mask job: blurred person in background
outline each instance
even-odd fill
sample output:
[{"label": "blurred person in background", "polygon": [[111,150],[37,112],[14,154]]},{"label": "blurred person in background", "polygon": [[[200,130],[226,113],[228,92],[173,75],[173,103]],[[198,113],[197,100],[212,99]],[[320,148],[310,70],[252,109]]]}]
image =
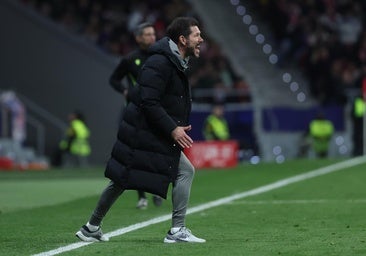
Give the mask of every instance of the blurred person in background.
[{"label": "blurred person in background", "polygon": [[203,133],[205,140],[220,140],[222,141],[231,139],[230,138],[230,133],[228,125],[226,120],[224,116],[224,106],[221,104],[215,104],[212,109],[212,110],[211,114],[207,117],[204,123],[203,129]]},{"label": "blurred person in background", "polygon": [[363,139],[364,141],[363,134],[364,136],[363,127],[364,123],[363,119],[365,114],[366,109],[365,102],[361,94],[354,98],[352,112],[352,119],[353,129],[352,133],[353,149],[353,156],[359,156],[364,154],[363,149]]},{"label": "blurred person in background", "polygon": [[[139,48],[122,57],[121,61],[115,69],[110,77],[109,82],[112,87],[118,92],[122,94],[126,98],[127,104],[130,100],[129,91],[131,91],[135,88],[138,75],[142,66],[146,60],[150,55],[148,48],[156,42],[155,29],[151,23],[145,22],[147,23],[142,23],[137,26],[134,32],[135,39]],[[122,82],[125,77],[127,80],[127,85]]]},{"label": "blurred person in background", "polygon": [[167,243],[186,242],[203,243],[207,240],[194,236],[185,225],[185,219],[195,170],[192,164],[184,154],[183,149],[192,147],[193,141],[187,133],[192,128],[189,124],[189,117],[191,110],[191,92],[186,71],[188,67],[189,57],[200,57],[200,45],[203,41],[197,20],[189,17],[180,17],[173,20],[167,29],[167,36],[155,43],[150,49],[152,54],[146,61],[138,77],[138,88],[137,93],[132,95],[130,103],[126,107],[115,144],[105,170],[105,176],[111,180],[104,190],[88,222],[80,228],[76,235],[79,239],[86,242],[99,241],[108,241],[109,239],[102,231],[100,226],[103,219],[118,197],[126,190],[136,190],[141,189],[160,196],[166,199],[170,183],[173,183],[172,194],[172,220],[171,227],[162,242]]},{"label": "blurred person in background", "polygon": [[[135,39],[138,45],[138,49],[135,50],[123,57],[118,65],[113,72],[109,80],[110,85],[118,92],[122,94],[125,98],[127,105],[129,102],[134,89],[135,90],[137,78],[141,68],[150,54],[148,50],[151,45],[155,43],[156,39],[155,30],[151,23],[146,22],[138,25],[135,29],[134,33]],[[136,207],[140,209],[146,209],[148,205],[148,201],[145,192],[141,190],[138,190],[138,202]],[[162,203],[162,198],[153,194],[153,202],[156,206],[160,206]],[[122,81],[125,77],[127,81],[127,85],[123,84]],[[122,120],[122,114],[121,117]]]},{"label": "blurred person in background", "polygon": [[83,167],[87,166],[88,162],[88,157],[91,152],[91,148],[89,142],[90,132],[88,127],[85,121],[84,116],[80,111],[75,111],[70,113],[68,117],[69,121],[69,125],[66,130],[64,139],[60,141],[59,147],[61,152],[62,162],[63,167],[75,167],[73,166]]},{"label": "blurred person in background", "polygon": [[324,158],[328,156],[329,146],[332,137],[334,133],[334,128],[333,123],[329,120],[326,119],[324,114],[323,112],[319,112],[315,118],[310,122],[309,127],[308,135],[309,137],[311,149],[315,152],[316,156],[320,158]]}]

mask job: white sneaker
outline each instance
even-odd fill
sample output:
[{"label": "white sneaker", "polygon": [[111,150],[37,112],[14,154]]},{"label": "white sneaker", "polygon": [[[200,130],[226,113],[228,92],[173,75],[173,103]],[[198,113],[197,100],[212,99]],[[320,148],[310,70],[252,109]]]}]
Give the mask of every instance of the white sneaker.
[{"label": "white sneaker", "polygon": [[199,238],[193,235],[189,229],[185,227],[181,227],[177,232],[173,233],[169,230],[165,238],[164,239],[164,243],[169,243],[184,242],[201,243],[205,243],[206,241],[205,239]]},{"label": "white sneaker", "polygon": [[103,234],[103,233],[100,227],[95,231],[90,231],[86,225],[83,225],[79,231],[74,234],[81,240],[87,242],[92,242],[105,241],[109,241],[109,238]]},{"label": "white sneaker", "polygon": [[148,205],[148,202],[146,198],[141,198],[138,202],[136,206],[136,208],[141,209],[146,209]]}]

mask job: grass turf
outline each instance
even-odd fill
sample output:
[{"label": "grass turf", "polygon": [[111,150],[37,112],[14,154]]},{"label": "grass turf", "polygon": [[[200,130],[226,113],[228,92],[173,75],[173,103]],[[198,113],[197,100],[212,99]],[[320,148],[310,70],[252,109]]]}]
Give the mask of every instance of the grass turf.
[{"label": "grass turf", "polygon": [[[64,253],[66,255],[214,255],[366,255],[364,214],[366,210],[366,193],[364,189],[365,171],[366,164],[357,166],[293,184],[261,194],[236,200],[230,203],[187,216],[187,225],[197,235],[208,239],[206,244],[182,244],[166,245],[161,242],[170,225],[169,221],[153,225],[113,238],[107,243],[97,243]],[[0,172],[0,255],[29,255],[46,251],[77,242],[74,233],[88,219],[101,191],[108,182],[103,176],[103,168],[89,168],[91,169],[55,170],[40,172]],[[340,161],[341,160],[304,160],[288,161],[283,164],[267,163],[256,165],[241,165],[231,170],[201,170],[197,171],[192,190],[190,203],[191,207],[248,190]],[[170,213],[171,209],[170,197],[161,207],[154,207],[149,196],[149,207],[146,211],[136,210],[137,193],[133,191],[127,191],[117,201],[104,220],[103,229],[105,233],[156,217]]]}]

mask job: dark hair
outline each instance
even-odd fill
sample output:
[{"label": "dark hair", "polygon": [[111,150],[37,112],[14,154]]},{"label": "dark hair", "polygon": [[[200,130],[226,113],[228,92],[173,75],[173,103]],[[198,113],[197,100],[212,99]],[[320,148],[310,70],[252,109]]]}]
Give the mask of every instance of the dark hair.
[{"label": "dark hair", "polygon": [[173,20],[168,27],[166,32],[167,36],[171,39],[177,44],[181,35],[185,36],[183,37],[188,37],[191,32],[191,27],[194,26],[199,26],[198,22],[195,18],[191,17],[178,17]]},{"label": "dark hair", "polygon": [[135,28],[134,33],[135,36],[139,36],[143,34],[143,31],[144,29],[149,27],[153,27],[153,24],[149,22],[145,22],[140,24]]},{"label": "dark hair", "polygon": [[80,120],[84,122],[85,122],[85,117],[83,113],[79,110],[75,110],[72,114],[76,117],[75,118]]}]

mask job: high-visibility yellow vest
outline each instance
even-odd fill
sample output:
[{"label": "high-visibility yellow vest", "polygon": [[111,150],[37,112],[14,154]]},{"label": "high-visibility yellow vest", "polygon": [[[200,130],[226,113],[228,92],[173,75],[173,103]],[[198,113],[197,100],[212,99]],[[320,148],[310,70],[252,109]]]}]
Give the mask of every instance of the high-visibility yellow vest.
[{"label": "high-visibility yellow vest", "polygon": [[210,115],[206,120],[206,121],[203,133],[206,140],[228,140],[230,137],[230,135],[227,123],[225,119],[224,118],[220,118],[214,115]]},{"label": "high-visibility yellow vest", "polygon": [[317,120],[313,120],[310,124],[310,136],[318,138],[329,137],[333,134],[334,130],[333,123],[328,120],[321,120],[315,119]]},{"label": "high-visibility yellow vest", "polygon": [[361,97],[357,97],[354,102],[354,113],[355,117],[363,117],[365,113],[366,108],[365,106],[365,102]]},{"label": "high-visibility yellow vest", "polygon": [[89,155],[91,151],[89,144],[88,139],[90,135],[90,132],[85,123],[80,120],[76,119],[71,122],[71,126],[75,132],[76,133],[76,137],[74,141],[72,142],[70,150],[72,154],[78,155],[85,156]]},{"label": "high-visibility yellow vest", "polygon": [[312,139],[312,146],[315,152],[321,153],[322,152],[327,152],[329,145],[330,140],[334,132],[334,127],[331,121],[326,120],[314,119],[310,124],[310,135]]},{"label": "high-visibility yellow vest", "polygon": [[66,133],[66,137],[71,137],[74,133],[75,138],[71,141],[71,145],[69,145],[68,144],[67,138],[61,141],[60,143],[60,147],[61,149],[65,149],[69,146],[69,152],[74,155],[84,156],[88,156],[91,152],[91,150],[88,139],[89,139],[90,133],[90,132],[87,126],[80,120],[76,119],[71,122],[70,126],[67,130]]}]

